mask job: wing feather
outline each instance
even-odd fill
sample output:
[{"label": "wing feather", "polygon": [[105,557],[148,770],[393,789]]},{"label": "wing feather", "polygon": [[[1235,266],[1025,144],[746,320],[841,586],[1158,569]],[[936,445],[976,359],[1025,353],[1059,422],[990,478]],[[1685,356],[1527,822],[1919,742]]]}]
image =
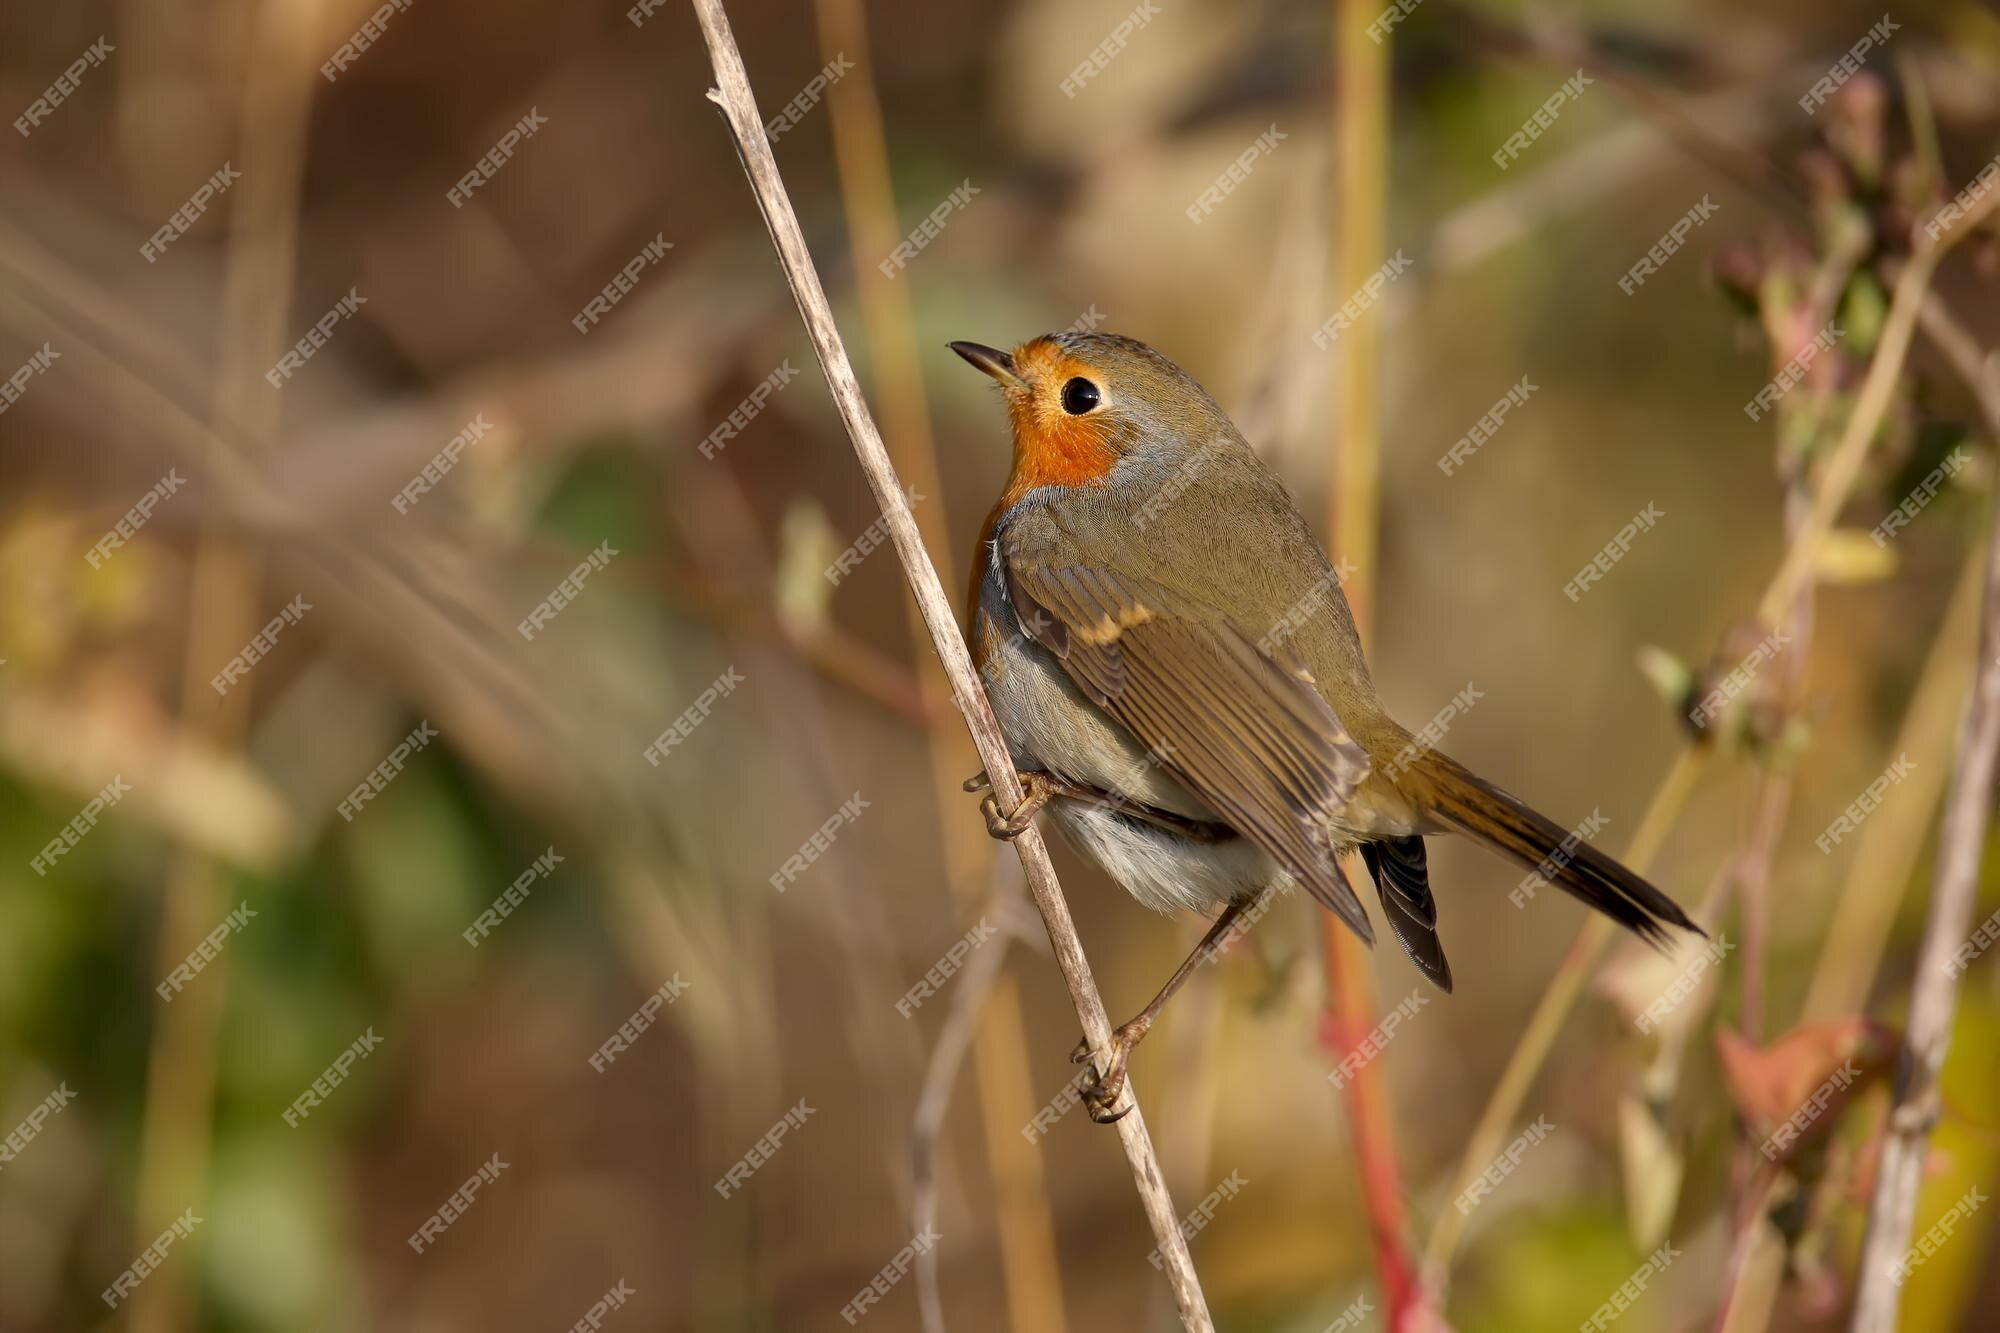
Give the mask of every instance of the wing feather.
[{"label": "wing feather", "polygon": [[1249,640],[1225,618],[1177,601],[1169,590],[1115,570],[1047,564],[1005,552],[1010,595],[1028,635],[1053,653],[1083,692],[1130,730],[1171,774],[1238,831],[1261,846],[1365,940],[1374,938],[1365,911],[1337,865],[1329,839],[1330,821],[1369,771],[1368,754],[1348,733],[1302,666]]}]

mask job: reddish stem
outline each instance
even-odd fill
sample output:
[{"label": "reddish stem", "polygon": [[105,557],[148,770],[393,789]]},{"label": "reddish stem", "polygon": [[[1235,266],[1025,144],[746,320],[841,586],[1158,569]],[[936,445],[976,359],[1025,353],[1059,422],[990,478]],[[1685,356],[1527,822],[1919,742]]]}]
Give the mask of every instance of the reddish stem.
[{"label": "reddish stem", "polygon": [[[1431,1333],[1437,1325],[1407,1244],[1402,1183],[1379,1060],[1362,1062],[1341,1090],[1353,1140],[1371,1247],[1389,1333]],[[1369,955],[1343,924],[1328,913],[1320,917],[1327,970],[1326,1006],[1318,1034],[1330,1064],[1336,1067],[1375,1027],[1375,1005],[1369,987]]]}]

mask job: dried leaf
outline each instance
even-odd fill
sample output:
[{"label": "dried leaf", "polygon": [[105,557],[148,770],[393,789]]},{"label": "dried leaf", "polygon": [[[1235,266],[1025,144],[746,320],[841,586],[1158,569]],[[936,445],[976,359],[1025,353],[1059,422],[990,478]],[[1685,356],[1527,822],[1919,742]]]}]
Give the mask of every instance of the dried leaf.
[{"label": "dried leaf", "polygon": [[1764,1153],[1771,1161],[1787,1161],[1802,1147],[1819,1141],[1836,1125],[1848,1104],[1877,1078],[1891,1072],[1900,1040],[1892,1029],[1859,1015],[1797,1028],[1760,1049],[1729,1029],[1716,1032],[1716,1039],[1726,1083],[1743,1121],[1763,1140]]}]

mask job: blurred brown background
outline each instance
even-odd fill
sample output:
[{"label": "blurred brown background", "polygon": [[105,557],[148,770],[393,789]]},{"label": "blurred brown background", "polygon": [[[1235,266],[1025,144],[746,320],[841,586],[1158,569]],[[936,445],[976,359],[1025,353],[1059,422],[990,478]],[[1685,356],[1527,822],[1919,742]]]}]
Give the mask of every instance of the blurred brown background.
[{"label": "blurred brown background", "polygon": [[[871,1329],[1045,1330],[1173,1326],[1115,1136],[1071,1111],[1043,1135],[1021,1132],[1070,1077],[1076,1019],[1003,852],[955,785],[979,766],[928,670],[893,553],[823,573],[876,519],[708,88],[709,62],[687,7],[290,3],[18,5],[0,14],[0,105],[23,116],[79,61],[74,87],[0,144],[0,378],[31,367],[0,423],[0,1125],[36,1127],[0,1165],[0,1330],[569,1328],[624,1282],[605,1328],[846,1329],[841,1311],[934,1217],[937,1272],[902,1278],[860,1319]],[[1727,668],[1786,540],[1782,433],[1741,408],[1788,358],[1712,278],[1731,248],[1760,271],[1823,248],[1825,179],[1787,199],[1724,149],[1797,182],[1854,106],[1803,114],[1798,99],[1881,15],[1859,5],[1455,5],[1427,0],[1394,28],[1382,236],[1414,264],[1375,308],[1383,446],[1371,653],[1387,701],[1416,728],[1470,682],[1482,693],[1445,748],[1620,854],[1688,736],[1668,662]],[[1339,443],[1332,362],[1309,337],[1341,303],[1334,16],[1327,5],[1162,0],[1071,96],[1062,84],[1134,12],[1127,3],[735,3],[729,7],[767,121],[841,60],[777,141],[778,160],[948,588],[964,587],[972,537],[1008,466],[1004,413],[945,340],[1012,344],[1083,319],[1156,345],[1207,385],[1320,522]],[[1752,933],[1759,1016],[1742,1020],[1743,948],[1658,1033],[1632,1021],[1686,964],[1617,950],[1567,1020],[1509,1135],[1542,1115],[1558,1129],[1464,1220],[1442,1312],[1461,1331],[1576,1327],[1666,1240],[1683,1252],[1618,1319],[1632,1333],[1713,1325],[1754,1154],[1712,1032],[1767,1042],[1799,1024],[1818,967],[1857,988],[1844,1013],[1900,1022],[1971,642],[1946,607],[1982,536],[1991,426],[1925,340],[1820,589],[1795,695],[1714,747],[1651,877],[1741,945],[1734,891],[1770,774],[1789,787]],[[1133,1068],[1179,1209],[1240,1178],[1191,1246],[1220,1327],[1251,1331],[1386,1327],[1343,1101],[1328,1084],[1319,924],[1294,900],[1180,998]],[[1412,1257],[1454,1213],[1461,1151],[1583,914],[1553,893],[1514,906],[1518,872],[1458,842],[1430,850],[1458,992],[1423,1006],[1381,1056]],[[1889,157],[1927,150],[1953,192],[2000,148],[2000,18],[1984,4],[1914,6],[1867,66]],[[1801,1180],[1782,1283],[1743,1328],[1840,1326],[1879,1091],[1838,1125],[1840,1166]],[[1966,974],[1937,1157],[1918,1231],[1996,1171],[2000,971]],[[1112,1017],[1135,1012],[1202,927],[1151,915],[1056,849]],[[1900,751],[1918,766],[1877,815],[1908,826],[1862,887],[1880,922],[1826,952],[1855,843],[1821,854],[1813,840]],[[1982,1210],[1909,1283],[1907,1328],[1991,1327],[1995,1231]],[[1883,553],[1867,540],[1935,426],[1964,421],[1972,465]],[[2000,339],[2000,307],[1969,244],[1936,288],[1981,343]],[[1502,173],[1491,156],[1584,60],[1605,73]],[[1665,517],[1581,600],[1562,586],[1649,502]],[[1455,473],[1436,460],[1524,376],[1536,393]],[[1634,294],[1617,280],[1701,199],[1717,209]],[[184,1211],[202,1219],[113,1310],[100,1295]],[[209,682],[295,597],[310,606],[223,696]],[[1270,126],[1284,134],[1198,226],[1184,211]],[[495,1154],[506,1166],[420,1254],[408,1238]],[[980,920],[999,928],[906,1017],[896,1004]],[[964,184],[977,189],[892,279],[877,262]],[[42,873],[29,863],[116,777],[131,787]],[[531,111],[543,119],[459,208],[446,195]],[[771,879],[856,792],[867,803],[779,893]],[[562,859],[471,947],[464,934],[550,848]],[[421,722],[437,732],[357,808],[338,809]],[[781,1146],[725,1198],[715,1184],[802,1100]],[[583,312],[656,237],[671,244],[593,324]],[[1387,944],[1371,958],[1384,1011],[1420,984]],[[486,429],[401,510],[392,502],[469,423]],[[350,292],[361,298],[290,375],[266,376]],[[591,1060],[662,986],[679,993],[608,1062]],[[1827,390],[1823,429],[1868,361],[1865,331]],[[516,629],[581,564],[580,588],[530,639]],[[176,481],[122,544],[86,557],[166,477]],[[154,988],[246,905],[180,990]],[[183,205],[226,165],[240,175],[188,220]],[[690,725],[656,766],[641,753],[684,715]]]}]

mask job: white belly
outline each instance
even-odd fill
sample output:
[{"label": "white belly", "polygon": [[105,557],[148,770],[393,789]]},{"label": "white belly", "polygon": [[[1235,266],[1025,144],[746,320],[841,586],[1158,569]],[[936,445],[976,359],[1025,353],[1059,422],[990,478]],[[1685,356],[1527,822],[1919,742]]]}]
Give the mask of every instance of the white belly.
[{"label": "white belly", "polygon": [[1291,877],[1249,839],[1236,836],[1215,844],[1197,842],[1129,816],[1121,816],[1102,806],[1058,798],[1045,808],[1070,845],[1097,864],[1140,903],[1159,912],[1192,911],[1203,913]]}]

